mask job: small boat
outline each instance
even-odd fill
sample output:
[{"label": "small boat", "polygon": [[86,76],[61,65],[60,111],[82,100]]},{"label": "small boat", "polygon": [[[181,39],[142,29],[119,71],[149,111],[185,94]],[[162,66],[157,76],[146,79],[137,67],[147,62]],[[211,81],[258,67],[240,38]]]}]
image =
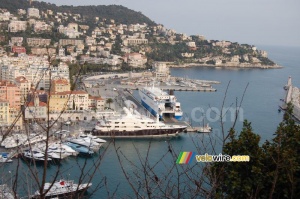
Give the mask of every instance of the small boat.
[{"label": "small boat", "polygon": [[[73,155],[77,155],[78,153],[70,147],[61,143],[62,142],[57,142],[59,143],[49,143],[48,148],[48,154],[50,158],[57,159],[63,159],[69,156]],[[34,146],[36,147],[33,147],[38,149],[36,150],[45,151],[46,147],[46,145],[45,143],[42,143]]]},{"label": "small boat", "polygon": [[91,134],[79,134],[79,136],[77,137],[84,139],[89,139],[100,144],[101,143],[106,143],[106,140],[100,138],[96,136],[94,136]]},{"label": "small boat", "polygon": [[79,153],[77,152],[73,149],[70,147],[66,145],[61,143],[62,144],[58,144],[54,143],[55,144],[51,144],[48,148],[48,151],[51,151],[52,152],[65,154],[69,156],[72,155],[76,155]]},{"label": "small boat", "polygon": [[[48,191],[45,196],[45,198],[76,198],[75,196],[86,191],[87,191],[88,188],[92,186],[92,183],[76,184],[72,181],[68,180],[60,180],[51,184],[53,183],[45,183],[43,191],[45,192]],[[40,197],[40,192],[38,191],[36,191],[34,195],[29,198],[34,199],[39,199]]]},{"label": "small boat", "polygon": [[13,161],[8,157],[8,153],[2,152],[4,153],[0,153],[0,163],[8,163]]},{"label": "small boat", "polygon": [[23,144],[25,146],[40,142],[44,141],[48,138],[44,135],[30,134],[27,139]]},{"label": "small boat", "polygon": [[14,134],[16,135],[9,136],[4,139],[1,144],[1,146],[5,147],[7,149],[14,148],[22,145],[26,140],[26,135],[22,134]]},{"label": "small boat", "polygon": [[207,122],[206,126],[200,127],[197,129],[197,132],[200,133],[210,133],[212,130],[212,126],[211,128]]},{"label": "small boat", "polygon": [[74,138],[70,137],[66,139],[66,141],[71,142],[76,144],[81,145],[95,151],[99,150],[99,149],[102,144],[100,144],[96,142],[89,138]]},{"label": "small boat", "polygon": [[[45,161],[45,153],[44,155],[41,151],[35,150],[25,150],[23,154],[24,157],[35,161]],[[48,156],[47,161],[51,161],[53,159],[49,157]]]},{"label": "small boat", "polygon": [[90,149],[89,148],[82,145],[77,144],[69,141],[68,141],[63,144],[65,144],[73,149],[78,152],[81,153],[85,154],[89,154],[90,155],[94,153],[94,151]]}]

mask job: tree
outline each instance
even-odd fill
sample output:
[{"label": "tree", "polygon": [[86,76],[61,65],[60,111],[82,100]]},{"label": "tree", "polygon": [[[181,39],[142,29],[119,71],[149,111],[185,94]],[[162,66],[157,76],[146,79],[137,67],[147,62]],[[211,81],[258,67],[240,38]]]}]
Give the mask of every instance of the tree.
[{"label": "tree", "polygon": [[225,154],[234,155],[250,155],[250,162],[240,163],[214,163],[210,170],[210,176],[218,176],[218,183],[216,187],[215,195],[221,198],[274,198],[299,198],[300,191],[296,188],[300,186],[300,129],[292,117],[292,106],[289,104],[283,120],[279,125],[273,140],[267,141],[261,146],[259,145],[260,137],[254,133],[249,122],[245,121],[243,129],[238,137],[232,128],[230,132],[230,139],[225,145],[223,149]]},{"label": "tree", "polygon": [[109,98],[106,100],[107,105],[108,104],[109,104],[109,108],[110,108],[110,104],[113,103],[113,99]]},{"label": "tree", "polygon": [[215,195],[222,196],[240,198],[256,198],[260,195],[260,191],[264,188],[264,167],[263,169],[262,164],[264,157],[263,152],[259,145],[260,136],[255,134],[252,129],[251,125],[252,124],[245,120],[243,126],[243,128],[237,139],[237,136],[234,129],[230,129],[230,141],[226,143],[223,149],[223,153],[231,156],[236,155],[250,155],[250,162],[228,162],[214,163],[211,171],[214,175],[219,176],[219,184]]}]

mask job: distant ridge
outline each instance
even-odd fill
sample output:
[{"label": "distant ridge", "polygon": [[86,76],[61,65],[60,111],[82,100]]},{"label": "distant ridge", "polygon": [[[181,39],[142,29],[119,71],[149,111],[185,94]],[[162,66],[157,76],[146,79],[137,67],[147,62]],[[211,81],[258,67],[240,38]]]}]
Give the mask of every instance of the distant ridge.
[{"label": "distant ridge", "polygon": [[[66,13],[70,12],[74,14],[80,14],[87,19],[94,20],[95,17],[110,19],[115,19],[116,23],[131,24],[141,23],[146,23],[151,26],[152,25],[156,25],[156,23],[141,13],[127,8],[123,6],[119,5],[112,5],[104,6],[106,5],[90,6],[57,6],[54,4],[44,2],[34,1],[32,3],[32,7],[38,8],[40,10],[45,10],[49,9],[58,12],[66,12]],[[0,0],[0,7],[8,10],[13,13],[17,13],[17,9],[26,9],[30,7],[29,0]]]}]

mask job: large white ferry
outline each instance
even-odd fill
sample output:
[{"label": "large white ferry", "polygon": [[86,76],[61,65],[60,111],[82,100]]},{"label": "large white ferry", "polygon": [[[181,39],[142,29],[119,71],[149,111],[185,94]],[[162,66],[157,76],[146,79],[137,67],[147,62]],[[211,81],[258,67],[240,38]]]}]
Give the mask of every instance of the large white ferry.
[{"label": "large white ferry", "polygon": [[111,138],[117,137],[121,138],[130,137],[140,138],[159,137],[177,136],[181,132],[187,128],[187,126],[179,125],[168,125],[159,121],[158,114],[156,120],[145,116],[140,114],[136,111],[131,111],[124,107],[125,114],[115,118],[103,119],[97,124],[92,132],[93,135],[101,137],[106,137]]},{"label": "large white ferry", "polygon": [[155,117],[157,113],[161,119],[165,116],[173,117],[179,121],[182,117],[183,113],[181,109],[180,103],[179,103],[174,95],[171,95],[164,91],[158,88],[153,86],[154,87],[145,87],[141,89],[139,89],[139,94],[141,98],[142,105],[150,112],[152,113]]}]

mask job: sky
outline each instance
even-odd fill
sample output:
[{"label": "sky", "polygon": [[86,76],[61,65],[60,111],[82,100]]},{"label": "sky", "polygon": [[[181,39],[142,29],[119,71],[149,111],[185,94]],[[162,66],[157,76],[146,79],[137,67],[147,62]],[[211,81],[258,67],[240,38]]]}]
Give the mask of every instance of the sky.
[{"label": "sky", "polygon": [[289,46],[300,46],[300,0],[44,0],[42,1],[53,3],[57,5],[109,5],[111,4],[122,5],[132,10],[139,11],[157,23],[162,24],[167,28],[176,30],[177,33],[185,33],[189,35],[193,35],[197,34],[204,35],[206,39],[221,40],[258,45]]}]

